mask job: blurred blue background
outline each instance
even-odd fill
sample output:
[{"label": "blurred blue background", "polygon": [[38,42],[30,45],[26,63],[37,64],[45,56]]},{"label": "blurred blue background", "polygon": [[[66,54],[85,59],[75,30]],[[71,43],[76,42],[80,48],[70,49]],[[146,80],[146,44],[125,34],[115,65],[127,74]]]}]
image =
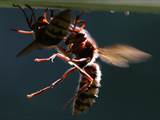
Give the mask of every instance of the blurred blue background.
[{"label": "blurred blue background", "polygon": [[[129,16],[124,15],[124,13],[116,13],[112,14],[108,12],[94,12],[85,14],[83,17],[87,22],[87,29],[98,44],[100,46],[111,45],[115,43],[125,43],[150,53],[153,57],[149,61],[133,65],[130,68],[124,69],[108,65],[98,60],[98,62],[101,66],[102,72],[103,73],[99,97],[93,107],[85,114],[78,116],[71,116],[71,106],[64,110],[63,109],[64,104],[72,97],[77,86],[79,76],[78,72],[71,75],[60,85],[46,93],[29,100],[26,98],[26,94],[30,93],[48,85],[53,81],[59,78],[70,66],[57,58],[54,63],[49,62],[45,63],[34,63],[33,59],[37,57],[47,57],[52,54],[54,50],[50,51],[44,50],[34,52],[26,56],[19,58],[15,57],[17,53],[29,43],[31,42],[33,36],[20,35],[10,30],[12,28],[21,28],[28,29],[25,23],[23,14],[17,9],[9,9],[1,8],[0,11],[0,85],[0,120],[47,120],[51,119],[56,120],[95,120],[99,119],[114,120],[160,120],[160,80],[159,68],[160,66],[160,59],[159,55],[160,49],[159,45],[160,35],[160,14],[151,14],[133,13],[131,12]],[[38,11],[39,13],[43,11]]]}]

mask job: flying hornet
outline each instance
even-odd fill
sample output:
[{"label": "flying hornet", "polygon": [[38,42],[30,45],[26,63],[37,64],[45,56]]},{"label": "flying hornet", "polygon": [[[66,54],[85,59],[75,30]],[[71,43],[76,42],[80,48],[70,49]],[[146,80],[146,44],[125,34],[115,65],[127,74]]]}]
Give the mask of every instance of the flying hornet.
[{"label": "flying hornet", "polygon": [[151,55],[138,49],[131,46],[122,44],[118,44],[110,46],[102,47],[98,47],[94,39],[90,36],[89,32],[85,29],[86,23],[85,21],[81,20],[80,21],[80,16],[77,16],[75,22],[72,24],[70,24],[69,34],[65,40],[64,38],[65,48],[63,45],[61,48],[61,53],[58,52],[54,54],[47,58],[35,58],[34,61],[37,62],[45,62],[50,60],[52,61],[57,57],[62,60],[73,66],[69,69],[58,79],[52,83],[48,86],[42,89],[27,95],[28,98],[31,98],[49,90],[49,89],[53,88],[63,81],[64,79],[77,70],[79,70],[80,74],[79,84],[76,92],[72,98],[71,99],[73,108],[72,111],[73,114],[79,114],[83,112],[85,112],[95,103],[99,93],[99,89],[101,86],[101,82],[100,84],[102,74],[101,71],[99,64],[95,61],[99,56],[101,60],[109,64],[120,67],[129,67],[130,62],[131,63],[135,63],[140,62],[146,60],[151,57]]}]

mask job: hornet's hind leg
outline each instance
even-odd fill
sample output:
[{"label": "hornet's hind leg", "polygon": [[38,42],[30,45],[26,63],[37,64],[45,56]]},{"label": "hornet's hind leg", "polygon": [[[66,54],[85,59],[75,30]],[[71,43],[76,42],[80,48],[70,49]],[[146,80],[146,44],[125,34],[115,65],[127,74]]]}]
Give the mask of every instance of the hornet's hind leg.
[{"label": "hornet's hind leg", "polygon": [[50,89],[55,87],[66,78],[69,74],[73,73],[76,69],[77,68],[73,67],[71,68],[64,73],[59,79],[55,81],[50,85],[38,91],[27,95],[28,98],[31,98],[40,94],[49,90]]}]

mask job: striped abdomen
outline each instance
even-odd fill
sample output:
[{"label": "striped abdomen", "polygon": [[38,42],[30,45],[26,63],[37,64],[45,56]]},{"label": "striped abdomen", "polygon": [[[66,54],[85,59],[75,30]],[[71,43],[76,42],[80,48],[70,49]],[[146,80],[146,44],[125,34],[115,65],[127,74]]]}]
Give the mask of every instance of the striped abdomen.
[{"label": "striped abdomen", "polygon": [[[50,21],[50,22],[46,27],[45,34],[47,38],[48,36],[48,40],[50,40],[50,43],[53,44],[57,44],[63,40],[65,36],[66,37],[67,36],[70,24],[71,24],[71,10],[65,10],[61,12],[53,18],[54,19]],[[50,38],[52,39],[49,39]]]},{"label": "striped abdomen", "polygon": [[82,93],[78,93],[80,88],[85,84],[87,83],[87,78],[83,75],[81,75],[80,82],[79,84],[77,94],[78,92],[77,98],[74,100],[73,105],[73,114],[79,114],[83,112],[86,112],[93,104],[98,96],[100,84],[101,77],[101,73],[99,65],[95,63],[91,64],[93,65],[89,65],[84,68],[84,69],[94,80],[91,85],[88,89],[88,90]]}]

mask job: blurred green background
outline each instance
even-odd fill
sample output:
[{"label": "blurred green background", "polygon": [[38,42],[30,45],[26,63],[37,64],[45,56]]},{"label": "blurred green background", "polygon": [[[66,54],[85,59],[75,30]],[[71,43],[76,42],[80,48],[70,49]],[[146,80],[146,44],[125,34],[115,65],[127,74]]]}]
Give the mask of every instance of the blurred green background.
[{"label": "blurred green background", "polygon": [[[10,30],[12,28],[21,28],[28,29],[25,23],[22,13],[17,9],[11,9],[0,8],[0,73],[0,120],[12,120],[10,119],[18,120],[47,120],[51,119],[56,120],[95,120],[99,119],[114,120],[160,120],[160,93],[160,73],[159,75],[160,60],[159,53],[160,49],[159,45],[160,35],[160,14],[153,14],[131,13],[127,16],[122,12],[116,12],[113,14],[109,12],[93,12],[84,14],[83,18],[87,21],[87,29],[98,44],[100,46],[111,45],[115,43],[125,43],[150,53],[153,57],[149,61],[133,65],[129,68],[125,69],[119,68],[105,64],[99,60],[97,62],[101,65],[102,73],[103,73],[99,97],[88,113],[77,116],[71,116],[71,106],[64,110],[63,109],[64,104],[72,97],[76,88],[79,77],[78,72],[70,76],[60,85],[56,88],[42,95],[36,97],[31,100],[26,99],[26,94],[30,93],[43,87],[60,77],[70,66],[57,58],[53,64],[52,62],[38,64],[33,62],[33,59],[37,57],[47,57],[56,51],[36,51],[24,57],[20,58],[15,57],[18,52],[32,40],[32,36],[20,35]],[[38,14],[42,12],[42,10],[37,10]]]}]

